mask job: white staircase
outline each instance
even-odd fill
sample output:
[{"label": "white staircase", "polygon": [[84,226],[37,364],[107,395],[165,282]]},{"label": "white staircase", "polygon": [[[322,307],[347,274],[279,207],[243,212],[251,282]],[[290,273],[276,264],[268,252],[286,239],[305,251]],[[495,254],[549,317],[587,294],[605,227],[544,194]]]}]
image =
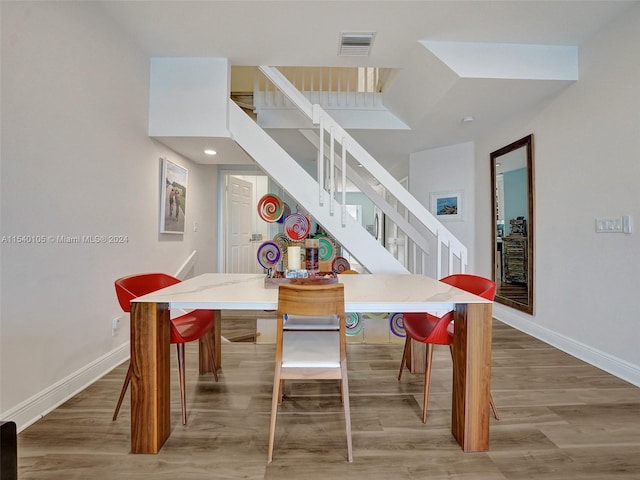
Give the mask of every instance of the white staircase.
[{"label": "white staircase", "polygon": [[317,181],[312,177],[279,145],[240,108],[229,99],[229,130],[233,138],[265,171],[277,183],[285,190],[328,232],[346,249],[358,259],[359,263],[372,273],[409,273],[379,242],[349,215],[336,214],[335,206],[328,199],[320,205],[318,192],[320,187]]},{"label": "white staircase", "polygon": [[[261,66],[260,70],[288,101],[288,105],[294,105],[302,116],[308,119],[314,127],[313,131],[306,129],[300,131],[317,149],[317,169],[315,178],[306,171],[258,125],[233,102],[229,101],[229,130],[237,143],[328,232],[370,272],[427,273],[439,278],[446,274],[465,271],[467,263],[467,249],[448,230],[359,144],[318,103],[314,104],[301,92],[275,67]],[[365,229],[346,213],[346,189],[347,179],[365,193],[383,213],[409,237],[409,264],[406,268]],[[355,164],[363,167],[381,184],[386,194],[380,195],[354,168]],[[409,211],[416,222],[427,229],[431,238],[421,235],[417,228],[398,212],[398,205]]]}]

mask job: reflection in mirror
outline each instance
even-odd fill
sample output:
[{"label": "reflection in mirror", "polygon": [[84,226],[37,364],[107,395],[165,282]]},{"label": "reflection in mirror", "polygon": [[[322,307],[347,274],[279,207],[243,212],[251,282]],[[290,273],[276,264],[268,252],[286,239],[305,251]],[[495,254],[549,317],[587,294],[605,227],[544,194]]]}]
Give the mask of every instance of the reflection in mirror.
[{"label": "reflection in mirror", "polygon": [[533,177],[533,135],[530,135],[491,153],[492,204],[493,260],[493,278],[497,285],[495,301],[528,313],[533,313],[533,288],[534,224],[533,210],[534,200]]}]

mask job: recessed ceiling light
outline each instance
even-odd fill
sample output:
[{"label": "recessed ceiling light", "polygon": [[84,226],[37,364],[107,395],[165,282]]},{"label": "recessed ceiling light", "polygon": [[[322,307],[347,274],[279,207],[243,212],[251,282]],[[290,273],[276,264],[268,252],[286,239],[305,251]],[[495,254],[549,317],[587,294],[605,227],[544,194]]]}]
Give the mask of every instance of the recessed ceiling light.
[{"label": "recessed ceiling light", "polygon": [[474,121],[474,117],[470,115],[469,115],[462,118],[462,123],[470,123]]},{"label": "recessed ceiling light", "polygon": [[214,150],[210,149],[206,149],[205,151],[204,149],[204,153],[208,155],[215,155],[218,153]]}]

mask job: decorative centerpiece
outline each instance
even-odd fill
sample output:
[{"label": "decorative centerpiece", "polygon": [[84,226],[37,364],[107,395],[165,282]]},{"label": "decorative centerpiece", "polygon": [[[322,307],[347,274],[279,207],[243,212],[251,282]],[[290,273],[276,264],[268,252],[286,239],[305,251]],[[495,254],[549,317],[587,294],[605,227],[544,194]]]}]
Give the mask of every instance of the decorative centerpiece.
[{"label": "decorative centerpiece", "polygon": [[[317,257],[317,252],[314,253],[312,249],[306,249],[305,253],[301,253],[303,249],[299,246],[287,246],[287,256],[288,260],[286,270],[282,271],[271,268],[267,269],[267,275],[265,279],[265,288],[277,288],[278,285],[283,283],[316,285],[337,283],[338,280],[336,272],[320,272],[313,270],[313,266],[318,264],[316,259],[315,264],[313,259]],[[305,255],[305,268],[302,268],[302,256]]]},{"label": "decorative centerpiece", "polygon": [[261,219],[267,222],[283,224],[284,232],[277,233],[272,240],[263,242],[257,250],[257,261],[266,272],[265,283],[265,288],[275,288],[282,283],[309,284],[329,284],[338,282],[337,274],[340,270],[344,270],[344,265],[331,265],[335,258],[336,247],[332,239],[326,235],[309,236],[311,222],[307,216],[298,212],[291,213],[290,208],[277,195],[269,193],[263,196],[258,203],[258,213]]}]

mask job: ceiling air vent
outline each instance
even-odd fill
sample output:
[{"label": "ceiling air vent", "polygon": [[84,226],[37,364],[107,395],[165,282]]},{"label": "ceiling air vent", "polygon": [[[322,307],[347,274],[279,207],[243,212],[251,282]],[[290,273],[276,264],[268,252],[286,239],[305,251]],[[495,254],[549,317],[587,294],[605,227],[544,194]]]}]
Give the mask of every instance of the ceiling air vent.
[{"label": "ceiling air vent", "polygon": [[342,33],[340,37],[340,43],[339,56],[368,56],[370,53],[371,44],[372,44],[375,33]]}]

